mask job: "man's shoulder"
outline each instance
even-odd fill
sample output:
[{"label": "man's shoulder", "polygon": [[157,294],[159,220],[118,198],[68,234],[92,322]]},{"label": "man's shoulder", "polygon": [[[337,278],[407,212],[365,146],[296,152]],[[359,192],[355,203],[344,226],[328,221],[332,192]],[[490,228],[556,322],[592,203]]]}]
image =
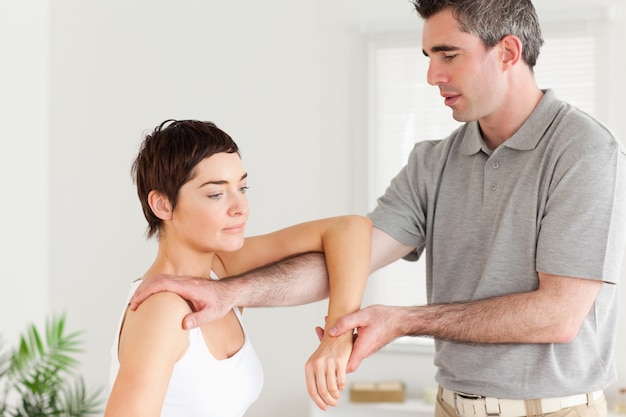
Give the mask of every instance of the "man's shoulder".
[{"label": "man's shoulder", "polygon": [[598,119],[582,109],[568,102],[563,102],[556,118],[558,127],[566,132],[568,137],[585,139],[587,143],[594,146],[619,144],[619,141],[613,132],[602,122]]}]

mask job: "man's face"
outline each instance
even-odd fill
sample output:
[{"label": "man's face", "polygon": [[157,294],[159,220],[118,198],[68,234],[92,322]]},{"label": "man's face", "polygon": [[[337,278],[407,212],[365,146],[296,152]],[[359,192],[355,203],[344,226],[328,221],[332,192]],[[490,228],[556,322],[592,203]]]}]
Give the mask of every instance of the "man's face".
[{"label": "man's face", "polygon": [[461,30],[459,23],[453,15],[450,9],[446,9],[425,21],[422,38],[423,52],[430,60],[427,78],[429,84],[438,87],[446,105],[452,109],[454,119],[461,122],[472,121],[487,117],[497,110],[504,95],[502,94],[503,82],[499,60],[499,48],[486,49],[480,38],[476,36]]}]

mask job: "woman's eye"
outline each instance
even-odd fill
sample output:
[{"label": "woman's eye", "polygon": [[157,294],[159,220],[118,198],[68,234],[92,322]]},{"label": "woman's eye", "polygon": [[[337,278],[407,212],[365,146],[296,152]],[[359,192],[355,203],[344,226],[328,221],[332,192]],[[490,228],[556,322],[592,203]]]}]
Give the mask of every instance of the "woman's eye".
[{"label": "woman's eye", "polygon": [[208,195],[208,198],[213,199],[218,199],[222,197],[223,193],[214,193],[216,194],[212,194]]},{"label": "woman's eye", "polygon": [[245,194],[249,188],[249,186],[242,186],[244,187],[240,187],[239,190],[241,193]]}]

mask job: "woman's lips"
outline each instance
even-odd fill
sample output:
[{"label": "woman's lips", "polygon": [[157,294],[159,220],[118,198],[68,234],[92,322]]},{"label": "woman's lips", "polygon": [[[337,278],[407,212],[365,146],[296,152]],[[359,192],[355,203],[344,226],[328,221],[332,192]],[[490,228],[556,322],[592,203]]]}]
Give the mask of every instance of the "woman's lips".
[{"label": "woman's lips", "polygon": [[245,224],[240,224],[236,225],[222,229],[227,233],[239,233],[243,231],[245,227]]}]

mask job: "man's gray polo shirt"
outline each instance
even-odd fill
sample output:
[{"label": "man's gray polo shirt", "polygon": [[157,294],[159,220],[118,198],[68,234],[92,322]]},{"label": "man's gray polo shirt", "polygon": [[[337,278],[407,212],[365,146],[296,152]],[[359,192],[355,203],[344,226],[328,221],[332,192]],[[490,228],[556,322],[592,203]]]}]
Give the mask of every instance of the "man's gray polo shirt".
[{"label": "man's gray polo shirt", "polygon": [[[550,274],[617,282],[626,238],[626,157],[619,143],[605,127],[581,111],[557,99],[552,91],[547,90],[537,107],[518,132],[492,152],[484,146],[477,121],[465,124],[444,140],[417,143],[410,156],[408,163],[393,181],[370,216],[375,226],[404,244],[416,247],[414,258],[424,250],[427,267],[427,294],[429,303],[448,303],[474,301],[506,294],[532,291],[538,287],[538,271]],[[475,345],[438,341],[435,362],[438,368],[437,381],[448,389],[503,398],[541,398],[576,394],[603,389],[616,378],[612,354],[617,314],[617,293],[614,285],[604,285],[593,307],[575,340],[569,344]]]}]

